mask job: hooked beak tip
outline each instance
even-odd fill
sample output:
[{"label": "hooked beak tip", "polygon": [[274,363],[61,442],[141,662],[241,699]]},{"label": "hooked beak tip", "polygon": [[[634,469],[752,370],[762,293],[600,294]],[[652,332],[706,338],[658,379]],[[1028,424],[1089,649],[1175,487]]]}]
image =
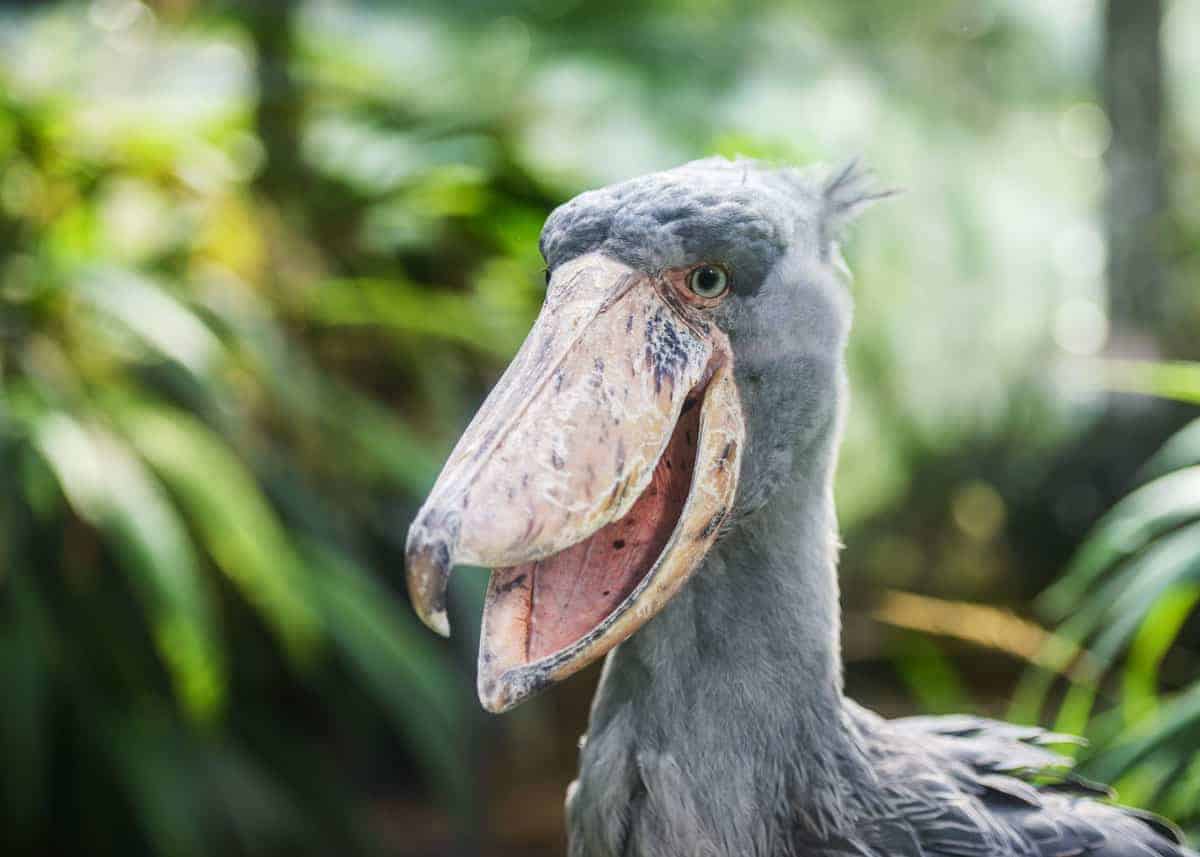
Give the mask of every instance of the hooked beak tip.
[{"label": "hooked beak tip", "polygon": [[450,627],[446,611],[423,612],[419,613],[419,617],[426,626],[443,638],[450,638]]},{"label": "hooked beak tip", "polygon": [[446,608],[446,596],[457,529],[452,521],[443,519],[441,527],[430,527],[429,515],[421,515],[409,531],[406,558],[408,591],[415,611],[424,624],[442,637],[449,637],[450,629]]}]

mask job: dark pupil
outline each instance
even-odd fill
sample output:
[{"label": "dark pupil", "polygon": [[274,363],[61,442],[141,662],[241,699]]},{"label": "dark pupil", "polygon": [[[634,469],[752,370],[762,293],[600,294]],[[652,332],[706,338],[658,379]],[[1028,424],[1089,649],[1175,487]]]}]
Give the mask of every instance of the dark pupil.
[{"label": "dark pupil", "polygon": [[697,275],[697,280],[698,290],[704,292],[708,292],[718,287],[720,278],[720,273],[712,267],[701,268]]}]

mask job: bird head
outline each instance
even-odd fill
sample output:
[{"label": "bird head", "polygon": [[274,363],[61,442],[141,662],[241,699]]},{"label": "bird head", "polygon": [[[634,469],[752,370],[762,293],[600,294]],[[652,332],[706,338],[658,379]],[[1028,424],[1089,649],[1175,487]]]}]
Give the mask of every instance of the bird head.
[{"label": "bird head", "polygon": [[526,341],[459,441],[408,533],[408,587],[414,607],[427,626],[448,635],[445,598],[449,573],[457,563],[491,567],[479,654],[478,690],[484,708],[502,712],[599,658],[652,619],[686,583],[727,528],[763,505],[812,440],[833,422],[840,406],[842,354],[851,311],[835,240],[843,223],[879,195],[853,165],[829,176],[743,160],[707,159],[582,194],[551,213],[540,238],[549,278],[544,306]]}]

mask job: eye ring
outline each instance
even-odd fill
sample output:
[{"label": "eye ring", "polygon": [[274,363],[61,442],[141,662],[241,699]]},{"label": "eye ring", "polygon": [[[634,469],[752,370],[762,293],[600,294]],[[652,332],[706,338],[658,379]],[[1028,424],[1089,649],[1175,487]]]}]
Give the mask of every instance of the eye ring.
[{"label": "eye ring", "polygon": [[726,270],[720,265],[707,263],[698,266],[690,271],[687,277],[687,284],[690,291],[698,297],[709,300],[717,298],[725,294],[729,286],[729,276]]}]

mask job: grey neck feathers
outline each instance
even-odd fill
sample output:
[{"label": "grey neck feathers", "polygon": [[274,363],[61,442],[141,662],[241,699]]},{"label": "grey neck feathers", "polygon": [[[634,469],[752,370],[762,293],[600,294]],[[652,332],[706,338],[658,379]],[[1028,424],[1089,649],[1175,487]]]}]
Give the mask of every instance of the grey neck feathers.
[{"label": "grey neck feathers", "polygon": [[737,523],[717,544],[689,584],[652,622],[610,655],[593,708],[579,779],[567,797],[572,857],[774,856],[792,853],[797,835],[824,839],[852,829],[859,812],[857,798],[871,778],[856,733],[845,712],[842,696],[836,563],[836,523],[830,484],[836,428],[833,424],[765,506]]}]

